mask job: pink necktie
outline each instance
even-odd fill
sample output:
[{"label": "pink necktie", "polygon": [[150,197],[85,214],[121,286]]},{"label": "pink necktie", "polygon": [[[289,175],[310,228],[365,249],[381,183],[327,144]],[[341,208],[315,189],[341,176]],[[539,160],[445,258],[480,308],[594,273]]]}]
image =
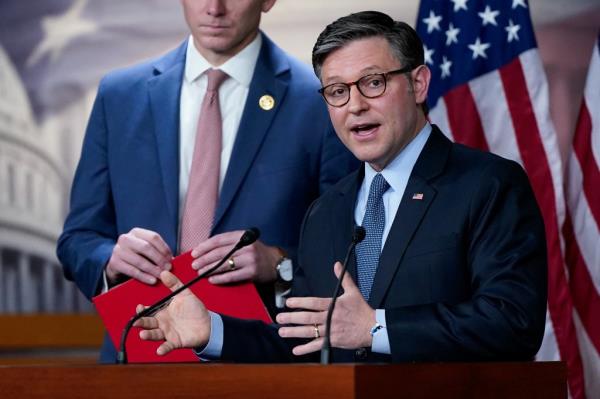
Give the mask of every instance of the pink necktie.
[{"label": "pink necktie", "polygon": [[180,253],[187,252],[209,237],[213,222],[218,196],[222,133],[222,124],[218,93],[219,86],[229,76],[220,70],[211,69],[207,72],[208,84],[206,93],[202,103],[197,130],[188,188],[185,201],[181,232]]}]

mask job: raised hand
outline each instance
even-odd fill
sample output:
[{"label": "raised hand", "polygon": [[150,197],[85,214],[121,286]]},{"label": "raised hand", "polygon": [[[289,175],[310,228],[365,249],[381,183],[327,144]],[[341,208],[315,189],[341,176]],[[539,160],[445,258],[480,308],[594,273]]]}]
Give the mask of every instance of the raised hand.
[{"label": "raised hand", "polygon": [[[208,311],[204,305],[189,289],[185,289],[174,297],[167,307],[162,309],[153,316],[141,318],[133,325],[143,329],[139,335],[141,339],[152,341],[164,341],[157,349],[157,355],[164,355],[175,349],[184,348],[194,348],[206,345],[210,336],[211,320]],[[172,292],[184,285],[177,277],[168,271],[164,271],[159,274],[161,280]],[[138,314],[144,309],[144,305],[138,305],[137,310]]]},{"label": "raised hand", "polygon": [[134,228],[127,233],[120,235],[108,263],[106,267],[106,275],[109,283],[113,284],[119,281],[122,276],[128,276],[148,284],[155,284],[162,270],[170,270],[171,266],[170,262],[173,256],[169,247],[158,233],[148,230],[140,228]]},{"label": "raised hand", "polygon": [[[375,312],[364,299],[357,286],[349,275],[345,275],[342,284],[345,293],[338,298],[332,317],[331,332],[331,346],[346,349],[354,349],[371,346],[372,340],[370,329],[376,322]],[[297,346],[293,350],[294,355],[302,355],[322,349],[327,311],[332,298],[302,297],[296,297],[287,299],[286,306],[292,309],[297,309],[301,311],[280,313],[276,319],[279,324],[292,324],[279,329],[279,336],[286,338],[313,338],[310,342]],[[339,261],[334,266],[334,273],[339,278],[343,267]]]}]

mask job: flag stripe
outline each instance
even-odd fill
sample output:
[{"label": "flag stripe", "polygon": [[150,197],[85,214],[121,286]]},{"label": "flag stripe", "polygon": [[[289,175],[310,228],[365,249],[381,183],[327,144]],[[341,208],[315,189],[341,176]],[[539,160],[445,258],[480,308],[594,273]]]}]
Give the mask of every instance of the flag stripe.
[{"label": "flag stripe", "polygon": [[446,105],[446,109],[449,122],[455,142],[456,141],[469,146],[483,150],[489,150],[483,131],[480,117],[476,107],[472,93],[468,85],[464,84],[456,87],[448,92],[443,97]]},{"label": "flag stripe", "polygon": [[563,229],[565,241],[565,261],[569,272],[571,291],[575,308],[574,319],[583,361],[586,391],[589,398],[600,397],[600,332],[600,248],[600,174],[597,169],[600,155],[600,117],[596,111],[600,101],[600,59],[596,46],[592,57],[577,125],[573,139],[573,147],[569,159],[566,192],[568,212]]},{"label": "flag stripe", "polygon": [[581,255],[580,249],[574,235],[572,222],[568,211],[563,228],[563,234],[565,238],[565,255],[568,260],[567,265],[570,277],[569,283],[574,304],[590,339],[597,351],[600,352],[600,299],[586,265]]},{"label": "flag stripe", "polygon": [[549,309],[547,309],[546,315],[544,335],[542,344],[536,355],[536,360],[545,361],[557,361],[561,360],[561,359],[556,336],[552,322],[552,318],[549,312]]},{"label": "flag stripe", "polygon": [[597,399],[600,391],[600,370],[600,354],[595,349],[585,329],[576,310],[573,317],[575,323],[579,345],[581,349],[582,359],[584,366],[584,378],[587,397],[591,399]]},{"label": "flag stripe", "polygon": [[583,181],[583,190],[597,225],[600,226],[600,174],[596,161],[592,152],[592,124],[590,114],[584,98],[580,112],[578,126],[574,136],[573,149],[579,161],[584,178]]},{"label": "flag stripe", "polygon": [[[485,137],[489,147],[490,151],[501,156],[511,159],[523,165],[516,141],[515,132],[511,123],[509,122],[511,117],[508,107],[502,81],[497,70],[471,80],[469,84],[472,93],[481,119]],[[494,93],[492,97],[489,92]]]},{"label": "flag stripe", "polygon": [[[574,238],[577,242],[583,261],[587,266],[590,271],[596,290],[600,293],[600,236],[599,227],[596,223],[587,202],[587,199],[581,189],[583,185],[583,181],[584,177],[580,168],[579,163],[573,151],[570,156],[568,168],[568,175],[566,191],[568,207],[573,228]],[[565,259],[568,264],[570,260],[567,256]]]},{"label": "flag stripe", "polygon": [[430,112],[428,116],[431,123],[437,124],[440,129],[450,140],[456,141],[449,123],[445,100],[442,98],[440,98],[436,105]]},{"label": "flag stripe", "polygon": [[[528,92],[530,97],[530,102],[533,107],[534,116],[537,123],[538,131],[544,151],[547,157],[545,165],[550,171],[550,175],[553,184],[556,210],[555,210],[558,222],[558,227],[563,225],[565,214],[565,208],[563,174],[564,172],[556,133],[550,117],[549,106],[549,91],[540,57],[537,49],[533,49],[523,53],[519,56],[524,74]],[[562,245],[562,236],[559,236],[559,240]]]},{"label": "flag stripe", "polygon": [[541,139],[537,121],[535,117],[520,59],[517,58],[499,69],[516,134],[517,141],[524,165],[530,179],[545,222],[548,253],[549,273],[548,302],[561,355],[568,362],[570,393],[577,398],[584,398],[583,368],[578,346],[574,324],[572,318],[572,305],[567,282],[564,272],[557,217],[554,186],[547,159]]},{"label": "flag stripe", "polygon": [[600,112],[598,112],[600,104],[600,34],[598,40],[596,43],[591,59],[584,91],[584,100],[588,108],[591,121],[592,130],[591,145],[590,150],[594,157],[596,165],[600,165]]}]

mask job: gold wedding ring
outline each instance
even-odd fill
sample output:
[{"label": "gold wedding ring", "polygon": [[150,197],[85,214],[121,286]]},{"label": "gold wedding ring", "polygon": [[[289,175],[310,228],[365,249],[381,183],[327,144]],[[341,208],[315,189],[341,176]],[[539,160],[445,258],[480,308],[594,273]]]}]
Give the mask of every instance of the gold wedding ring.
[{"label": "gold wedding ring", "polygon": [[228,263],[230,268],[230,270],[235,270],[236,268],[235,262],[233,257],[232,257],[228,259]]},{"label": "gold wedding ring", "polygon": [[317,324],[316,323],[313,325],[314,331],[314,338],[316,339],[320,338],[320,334],[319,329]]}]

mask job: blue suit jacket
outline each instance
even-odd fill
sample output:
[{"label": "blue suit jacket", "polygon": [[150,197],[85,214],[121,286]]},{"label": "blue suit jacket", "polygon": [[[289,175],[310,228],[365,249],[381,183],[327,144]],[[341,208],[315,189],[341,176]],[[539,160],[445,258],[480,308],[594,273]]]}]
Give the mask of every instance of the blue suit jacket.
[{"label": "blue suit jacket", "polygon": [[[543,337],[546,309],[546,247],[543,221],[526,175],[519,165],[496,156],[451,143],[435,126],[414,167],[382,252],[368,304],[375,309],[385,309],[391,356],[372,353],[367,349],[353,351],[333,350],[333,361],[354,362],[525,360],[535,356]],[[302,230],[298,267],[294,275],[293,295],[326,297],[332,294],[336,281],[333,271],[333,262],[342,260],[351,240],[357,192],[363,180],[363,168],[341,181],[313,204],[307,213]],[[295,360],[287,343],[277,335],[276,329],[263,323],[243,321],[225,317],[223,358],[227,360],[276,362]],[[353,258],[348,271],[356,282],[356,266]],[[412,199],[415,193],[423,194],[422,199]]]},{"label": "blue suit jacket", "polygon": [[[72,186],[70,210],[58,246],[57,252],[67,278],[73,280],[87,297],[96,296],[101,285],[103,271],[118,237],[136,226],[159,232],[174,253],[177,247],[179,174],[179,100],[185,62],[187,40],[183,45],[159,59],[109,74],[101,82],[86,132],[81,157]],[[302,218],[309,205],[328,187],[345,175],[356,166],[356,160],[343,146],[332,129],[324,103],[316,91],[319,84],[312,71],[305,65],[287,55],[263,35],[263,41],[228,168],[217,205],[213,234],[256,226],[261,230],[261,240],[267,244],[280,246],[295,256]],[[259,97],[270,94],[275,100],[275,107],[267,112],[258,106]],[[102,361],[114,361],[114,348],[106,344],[101,355]]]}]

